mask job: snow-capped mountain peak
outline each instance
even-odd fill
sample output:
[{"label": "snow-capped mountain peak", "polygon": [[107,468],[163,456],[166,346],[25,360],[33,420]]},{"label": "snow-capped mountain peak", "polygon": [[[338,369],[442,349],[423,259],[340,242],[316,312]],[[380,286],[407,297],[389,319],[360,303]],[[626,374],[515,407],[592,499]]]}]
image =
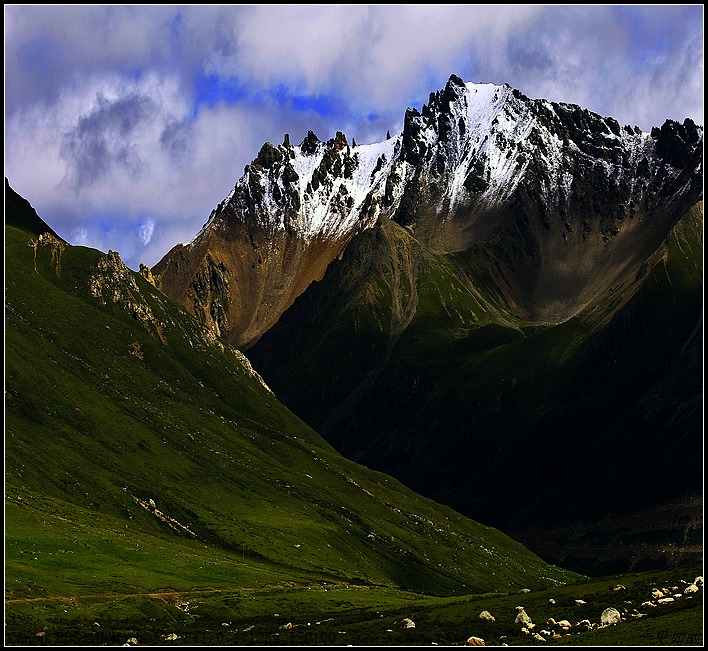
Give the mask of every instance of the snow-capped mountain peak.
[{"label": "snow-capped mountain peak", "polygon": [[[291,145],[288,135],[280,145],[265,143],[256,157],[192,242],[169,253],[155,268],[165,289],[175,284],[173,294],[181,299],[191,292],[195,310],[206,310],[206,320],[217,323],[220,332],[236,332],[231,340],[239,345],[267,327],[312,280],[318,279],[358,232],[374,227],[379,219],[390,219],[407,228],[425,246],[438,253],[463,251],[477,244],[495,242],[517,286],[518,302],[533,304],[529,318],[562,319],[601,290],[588,281],[598,260],[620,264],[621,252],[640,231],[639,222],[654,219],[658,232],[702,192],[702,128],[687,120],[682,124],[671,121],[647,133],[573,105],[532,99],[507,85],[466,83],[453,75],[442,90],[430,94],[427,104],[406,110],[402,132],[379,143],[355,146],[342,132],[323,142],[311,130],[299,145]],[[212,286],[219,277],[221,307],[203,305],[201,285]],[[564,284],[588,287],[575,292],[574,302],[555,288]],[[225,298],[241,306],[236,327],[234,311],[223,308]],[[242,305],[246,293],[258,305]],[[248,311],[268,313],[268,317],[248,315]],[[570,283],[568,273],[584,277]],[[662,201],[679,206],[667,210]],[[553,256],[553,264],[540,261]]]},{"label": "snow-capped mountain peak", "polygon": [[578,161],[593,158],[611,178],[621,179],[644,159],[649,166],[656,157],[656,138],[635,128],[621,127],[614,119],[602,117],[576,106],[531,99],[506,84],[468,83],[453,75],[443,90],[431,94],[427,105],[406,109],[403,132],[380,143],[352,146],[342,132],[324,143],[311,131],[299,146],[291,146],[288,136],[279,147],[266,143],[238,183],[209,219],[219,225],[226,213],[270,233],[285,231],[308,241],[318,237],[341,239],[373,225],[379,216],[394,216],[411,180],[423,177],[445,187],[434,210],[442,221],[457,210],[471,206],[493,208],[509,200],[526,176],[541,171],[541,189],[551,201],[565,201],[569,195]]}]

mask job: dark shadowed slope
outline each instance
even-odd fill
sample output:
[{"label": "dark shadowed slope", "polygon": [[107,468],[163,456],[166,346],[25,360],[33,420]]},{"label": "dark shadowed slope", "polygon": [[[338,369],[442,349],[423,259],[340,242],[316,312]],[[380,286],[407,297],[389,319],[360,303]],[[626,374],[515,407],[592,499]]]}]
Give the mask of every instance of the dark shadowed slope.
[{"label": "dark shadowed slope", "polygon": [[[454,255],[434,255],[400,227],[387,220],[357,237],[320,282],[314,284],[248,354],[281,399],[347,456],[392,474],[408,485],[475,518],[515,532],[551,558],[596,570],[676,562],[700,555],[702,528],[702,203],[688,211],[644,265],[578,315],[558,325],[538,326],[515,316],[487,250],[477,249]],[[611,524],[654,509],[661,515],[623,528]]]}]

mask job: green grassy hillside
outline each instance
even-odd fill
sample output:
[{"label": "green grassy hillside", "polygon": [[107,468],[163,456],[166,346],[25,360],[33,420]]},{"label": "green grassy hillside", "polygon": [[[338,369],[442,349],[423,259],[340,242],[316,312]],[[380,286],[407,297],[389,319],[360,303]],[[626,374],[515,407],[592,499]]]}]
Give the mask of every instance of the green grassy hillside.
[{"label": "green grassy hillside", "polygon": [[[409,490],[395,480],[344,459],[273,396],[240,353],[214,336],[139,274],[126,269],[116,254],[78,247],[21,228],[6,226],[5,412],[6,416],[6,594],[10,616],[38,600],[45,618],[63,620],[56,599],[138,595],[140,617],[152,617],[146,594],[306,586],[378,586],[383,592],[411,591],[434,595],[483,593],[527,587],[537,589],[577,580],[579,576],[547,564],[499,531],[476,523]],[[9,618],[17,626],[35,621],[18,616]],[[124,617],[139,617],[128,608]]]}]

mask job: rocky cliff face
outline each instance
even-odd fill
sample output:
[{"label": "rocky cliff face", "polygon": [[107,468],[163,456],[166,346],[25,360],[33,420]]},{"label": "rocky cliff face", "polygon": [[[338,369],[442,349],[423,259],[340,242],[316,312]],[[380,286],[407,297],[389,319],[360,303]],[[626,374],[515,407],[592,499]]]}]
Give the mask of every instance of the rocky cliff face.
[{"label": "rocky cliff face", "polygon": [[648,134],[572,105],[533,100],[507,85],[471,84],[452,76],[443,90],[431,94],[426,106],[406,110],[403,132],[381,143],[354,147],[342,133],[323,143],[310,131],[299,147],[290,145],[288,136],[279,147],[266,143],[227,198],[214,211],[202,230],[190,244],[176,246],[153,270],[159,287],[236,345],[249,347],[269,328],[313,280],[320,279],[330,262],[340,255],[355,234],[372,227],[379,219],[392,219],[409,230],[426,247],[437,253],[459,252],[475,246],[486,249],[519,314],[535,322],[562,322],[614,287],[653,252],[676,221],[702,194],[702,129],[688,120],[681,124],[670,121]]},{"label": "rocky cliff face", "polygon": [[508,86],[472,85],[452,77],[443,91],[432,95],[421,111],[407,110],[400,157],[404,190],[393,217],[399,224],[411,226],[417,238],[432,251],[447,253],[478,245],[487,249],[506,278],[520,313],[530,321],[562,322],[611,289],[655,251],[677,219],[702,195],[702,130],[689,120],[682,125],[670,122],[648,134],[575,106],[530,99]]}]

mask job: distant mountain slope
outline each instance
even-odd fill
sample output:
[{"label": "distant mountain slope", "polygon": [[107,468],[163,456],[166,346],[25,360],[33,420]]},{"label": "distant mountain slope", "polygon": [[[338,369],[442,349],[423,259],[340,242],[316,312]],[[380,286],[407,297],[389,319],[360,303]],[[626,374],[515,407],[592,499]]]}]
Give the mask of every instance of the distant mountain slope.
[{"label": "distant mountain slope", "polygon": [[126,268],[116,253],[71,246],[49,234],[31,234],[39,217],[11,212],[19,203],[7,200],[6,229],[6,346],[5,350],[6,594],[13,598],[61,595],[152,592],[159,589],[183,590],[318,581],[399,586],[440,594],[534,588],[574,579],[575,575],[548,565],[510,538],[418,495],[391,478],[344,459],[276,399],[243,356],[156,289],[145,277]]}]

